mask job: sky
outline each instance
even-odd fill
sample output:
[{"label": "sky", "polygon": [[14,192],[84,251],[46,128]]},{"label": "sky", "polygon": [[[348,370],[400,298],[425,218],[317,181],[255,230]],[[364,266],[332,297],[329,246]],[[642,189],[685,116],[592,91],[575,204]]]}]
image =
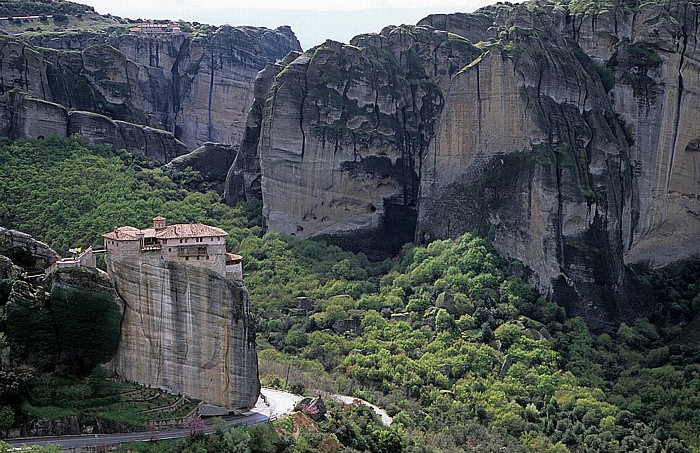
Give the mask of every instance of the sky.
[{"label": "sky", "polygon": [[182,20],[218,25],[248,25],[275,28],[282,25],[291,25],[304,50],[322,43],[327,39],[345,42],[357,34],[381,31],[386,25],[414,24],[427,15],[437,13],[470,12],[497,0],[345,0],[341,2],[333,0],[307,0],[303,1],[283,0],[116,0],[72,0],[81,3],[91,5],[100,13],[135,19],[163,19]]}]

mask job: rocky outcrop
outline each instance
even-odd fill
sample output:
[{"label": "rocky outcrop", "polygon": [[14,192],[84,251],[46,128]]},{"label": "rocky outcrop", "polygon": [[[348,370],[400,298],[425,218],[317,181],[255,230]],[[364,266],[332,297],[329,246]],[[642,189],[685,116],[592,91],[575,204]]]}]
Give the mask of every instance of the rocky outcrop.
[{"label": "rocky outcrop", "polygon": [[608,252],[619,248],[623,240],[625,217],[629,215],[631,173],[628,145],[592,61],[564,36],[554,34],[565,16],[565,10],[551,6],[528,16],[530,23],[512,12],[520,21],[501,38],[509,38],[487,48],[483,57],[452,79],[438,132],[425,159],[418,233],[418,238],[450,237],[475,228],[492,237],[502,255],[522,260],[535,271],[537,287],[547,292],[553,286],[572,314],[586,315],[589,321],[611,319],[621,314],[644,310],[643,302],[628,299],[636,293],[619,254]]},{"label": "rocky outcrop", "polygon": [[[697,74],[697,63],[694,58],[696,13],[678,7],[681,3],[667,2],[662,4],[646,3],[631,11],[623,7],[600,10],[592,9],[562,17],[556,25],[557,29],[575,39],[582,50],[590,56],[608,94],[616,121],[609,119],[605,121],[623,128],[627,145],[620,159],[620,184],[609,186],[604,193],[616,196],[621,207],[619,218],[610,224],[604,216],[609,243],[598,247],[598,264],[592,268],[601,270],[595,283],[607,283],[606,288],[624,292],[625,279],[603,279],[603,274],[622,275],[609,269],[621,269],[626,264],[641,264],[655,267],[698,255],[697,235],[700,230],[697,207],[698,191],[698,168],[692,161],[692,143],[700,131],[700,124],[689,105],[697,105],[698,80],[688,74]],[[591,227],[577,236],[589,242],[599,242],[602,238],[591,233]],[[562,274],[572,282],[584,280],[572,266]],[[585,292],[578,290],[566,296],[578,301]],[[591,129],[596,134],[602,130],[592,122]],[[595,161],[589,161],[589,174],[593,173]],[[559,292],[564,294],[575,285],[571,284]],[[602,191],[595,191],[598,200]]]},{"label": "rocky outcrop", "polygon": [[83,267],[78,267],[74,268],[69,268],[57,269],[47,276],[46,284],[51,290],[58,289],[64,290],[79,289],[96,293],[99,292],[110,292],[114,297],[113,289],[108,276],[105,272],[97,268]]},{"label": "rocky outcrop", "polygon": [[[659,267],[681,259],[700,255],[700,248],[697,239],[700,228],[700,169],[697,163],[697,145],[700,135],[700,117],[695,113],[700,102],[700,61],[697,56],[697,23],[698,5],[686,2],[668,1],[642,4],[634,14],[623,15],[619,10],[588,12],[575,17],[580,24],[578,31],[571,33],[586,52],[590,52],[599,64],[610,70],[614,77],[610,97],[615,111],[624,127],[630,143],[630,160],[634,173],[628,232],[624,239],[624,260],[631,264],[641,263]],[[600,30],[599,25],[591,26],[594,21],[616,22],[616,27]],[[600,37],[601,33],[608,33],[612,38]],[[599,45],[602,41],[614,43],[606,46]]]},{"label": "rocky outcrop", "polygon": [[224,194],[224,185],[229,171],[237,155],[238,149],[236,146],[214,143],[205,143],[204,145],[189,153],[172,160],[166,167],[176,171],[181,172],[189,168],[198,172],[209,188],[220,194]]},{"label": "rocky outcrop", "polygon": [[[270,90],[264,110],[258,149],[260,158],[262,195],[265,203],[264,212],[272,229],[301,236],[322,235],[373,256],[396,252],[401,245],[412,238],[415,226],[421,159],[434,132],[434,123],[444,104],[439,84],[481,52],[463,38],[430,29],[407,27],[389,27],[379,35],[359,35],[349,46],[330,41],[294,59],[278,75]],[[256,181],[255,175],[250,175],[246,181]]]},{"label": "rocky outcrop", "polygon": [[13,89],[23,90],[35,98],[61,105],[67,109],[92,112],[117,120],[151,127],[170,132],[191,150],[206,142],[239,143],[243,131],[246,113],[252,102],[252,90],[256,73],[267,64],[283,57],[292,50],[300,50],[299,42],[289,27],[281,27],[276,30],[250,27],[213,27],[193,33],[176,33],[157,37],[128,32],[125,25],[120,29],[109,29],[110,33],[78,32],[20,34],[20,38],[0,36],[0,60],[8,63],[0,65],[0,94]]},{"label": "rocky outcrop", "polygon": [[14,89],[0,98],[0,130],[2,135],[13,139],[58,136],[65,137],[68,133],[68,123],[67,110],[61,105],[35,98]]},{"label": "rocky outcrop", "polygon": [[26,269],[37,270],[42,270],[55,262],[60,258],[58,254],[46,244],[40,241],[35,240],[28,234],[18,231],[0,227],[0,255],[6,256],[14,263]]},{"label": "rocky outcrop", "polygon": [[[534,271],[533,283],[565,304],[572,315],[585,315],[595,328],[604,328],[610,320],[637,316],[647,310],[647,300],[627,266],[638,264],[656,267],[700,254],[700,167],[696,164],[700,145],[700,116],[696,115],[700,83],[696,50],[698,5],[670,0],[661,2],[563,5],[545,1],[525,4],[498,4],[470,14],[431,15],[414,27],[387,28],[379,34],[356,37],[350,45],[327,43],[298,57],[280,71],[268,92],[258,146],[264,212],[272,229],[303,236],[331,235],[339,242],[367,250],[367,236],[379,243],[402,242],[412,231],[419,242],[455,236],[474,229],[491,238],[502,255],[521,260]],[[251,189],[253,176],[245,180]]]},{"label": "rocky outcrop", "polygon": [[162,263],[159,257],[152,259],[137,252],[136,256],[115,260],[107,256],[106,265],[123,308],[119,347],[113,362],[115,372],[122,378],[200,399],[208,403],[232,409],[248,408],[255,405],[260,390],[255,345],[255,329],[251,314],[247,290],[215,272],[203,268],[171,262]]},{"label": "rocky outcrop", "polygon": [[263,115],[268,93],[276,77],[282,70],[299,56],[299,52],[290,52],[284,59],[268,65],[256,75],[254,87],[254,98],[250,109],[247,114],[246,123],[239,151],[233,164],[230,168],[226,178],[224,195],[227,204],[234,205],[239,202],[253,198],[262,199],[260,180],[261,176],[260,161],[258,146],[263,119]]},{"label": "rocky outcrop", "polygon": [[14,139],[25,138],[38,138],[56,136],[64,137],[79,133],[88,143],[107,144],[116,149],[127,149],[133,153],[165,164],[176,157],[187,153],[187,147],[169,132],[137,124],[114,120],[99,114],[75,110],[69,111],[62,105],[35,98],[25,92],[13,90],[0,97],[0,134]]}]

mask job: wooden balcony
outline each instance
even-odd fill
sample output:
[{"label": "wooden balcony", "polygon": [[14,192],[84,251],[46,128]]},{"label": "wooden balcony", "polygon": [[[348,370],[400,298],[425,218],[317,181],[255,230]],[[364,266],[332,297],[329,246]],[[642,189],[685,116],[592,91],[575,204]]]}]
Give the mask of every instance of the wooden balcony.
[{"label": "wooden balcony", "polygon": [[188,246],[184,247],[178,247],[178,254],[177,252],[178,257],[204,257],[208,255],[206,246]]}]

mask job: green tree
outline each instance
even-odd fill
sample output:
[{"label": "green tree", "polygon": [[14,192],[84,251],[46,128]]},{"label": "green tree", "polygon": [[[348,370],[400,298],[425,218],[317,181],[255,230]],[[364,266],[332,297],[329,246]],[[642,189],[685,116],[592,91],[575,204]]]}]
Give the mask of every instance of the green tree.
[{"label": "green tree", "polygon": [[14,411],[11,406],[0,406],[0,432],[2,432],[4,436],[7,436],[9,430],[13,425],[15,420],[15,416]]},{"label": "green tree", "polygon": [[115,354],[118,341],[121,319],[121,314],[118,306],[109,292],[105,291],[74,288],[65,290],[54,287],[51,292],[51,311],[57,334],[57,340],[60,346],[60,360],[70,367],[72,371],[80,375],[85,375],[98,365],[109,361]]},{"label": "green tree", "polygon": [[90,389],[93,396],[98,396],[102,395],[106,385],[107,370],[103,366],[99,365],[93,368],[88,378],[88,385]]},{"label": "green tree", "polygon": [[250,444],[252,437],[247,431],[241,428],[233,428],[223,433],[223,443],[227,452],[234,453],[245,453],[250,452]]}]

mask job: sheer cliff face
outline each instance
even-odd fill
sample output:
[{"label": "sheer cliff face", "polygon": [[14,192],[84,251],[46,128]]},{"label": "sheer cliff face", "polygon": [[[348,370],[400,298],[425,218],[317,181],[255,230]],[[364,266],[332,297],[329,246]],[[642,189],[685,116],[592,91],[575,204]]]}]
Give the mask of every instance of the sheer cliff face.
[{"label": "sheer cliff face", "polygon": [[[0,37],[0,94],[13,89],[23,90],[38,99],[61,105],[68,109],[97,113],[113,119],[148,126],[170,132],[191,150],[206,142],[239,143],[242,134],[246,113],[252,102],[252,90],[256,73],[267,64],[283,57],[292,50],[300,50],[300,44],[288,26],[273,30],[261,28],[224,26],[201,34],[175,34],[170,36],[152,37],[139,34],[76,33],[32,34],[18,38]],[[86,128],[86,134],[95,133],[94,129]]]},{"label": "sheer cliff face", "polygon": [[385,29],[382,34],[356,37],[351,45],[330,42],[299,56],[281,69],[270,89],[267,102],[263,110],[258,151],[265,213],[272,229],[302,236],[321,235],[332,237],[342,243],[345,239],[370,255],[395,253],[401,245],[413,237],[418,196],[421,159],[434,132],[434,123],[444,103],[439,84],[480,52],[465,39],[430,29],[400,27]]},{"label": "sheer cliff face", "polygon": [[[668,1],[657,4],[644,4],[635,15],[607,12],[583,18],[576,30],[571,33],[584,50],[592,49],[596,60],[606,63],[614,72],[615,84],[610,93],[611,102],[631,142],[630,161],[634,171],[633,194],[629,230],[624,247],[625,261],[631,263],[647,262],[654,266],[662,266],[684,257],[697,256],[700,252],[699,233],[700,195],[700,117],[697,113],[700,100],[700,61],[697,54],[698,6],[690,2]],[[600,22],[618,25],[601,32]]]},{"label": "sheer cliff face", "polygon": [[[361,249],[369,230],[386,243],[397,238],[391,206],[402,207],[402,220],[417,216],[416,239],[421,241],[450,237],[475,229],[490,237],[503,255],[521,260],[534,270],[534,281],[544,292],[551,291],[575,314],[582,314],[600,327],[609,320],[644,313],[645,301],[627,267],[632,264],[664,265],[700,253],[700,159],[699,71],[696,53],[697,7],[686,2],[669,1],[633,6],[580,11],[545,2],[487,7],[473,14],[435,15],[425,19],[416,27],[388,28],[378,35],[361,35],[348,46],[327,43],[300,56],[280,71],[268,92],[258,147],[264,209],[273,229],[305,236],[331,234]],[[403,234],[415,224],[401,221]]]},{"label": "sheer cliff face", "polygon": [[123,311],[119,344],[113,364],[116,372],[127,380],[155,386],[231,409],[249,408],[255,405],[260,390],[255,343],[255,330],[251,315],[247,289],[206,268],[161,261],[160,253],[154,258],[135,249],[131,255],[123,249],[121,257],[108,257],[106,263]]}]

